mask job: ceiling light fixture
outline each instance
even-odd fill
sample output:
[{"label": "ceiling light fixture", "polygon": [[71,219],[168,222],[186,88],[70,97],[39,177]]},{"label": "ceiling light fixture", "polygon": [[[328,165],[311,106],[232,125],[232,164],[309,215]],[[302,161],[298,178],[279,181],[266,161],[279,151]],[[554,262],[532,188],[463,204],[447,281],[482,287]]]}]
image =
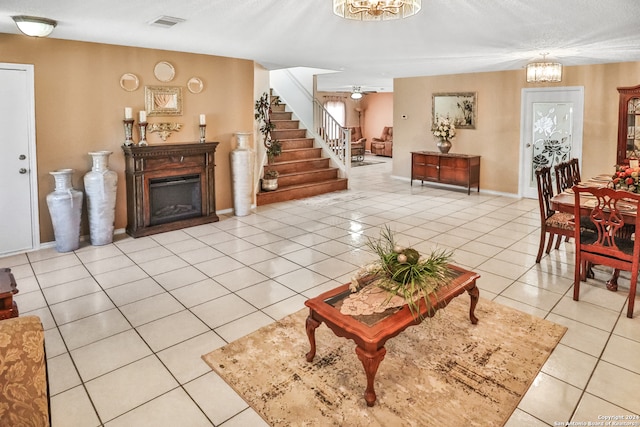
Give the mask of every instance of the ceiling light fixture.
[{"label": "ceiling light fixture", "polygon": [[46,37],[51,34],[57,23],[56,21],[50,19],[38,17],[19,15],[21,16],[12,16],[12,18],[21,32],[27,36],[38,37]]},{"label": "ceiling light fixture", "polygon": [[421,0],[333,0],[333,13],[346,19],[369,21],[391,20],[409,17],[419,12],[421,8]]},{"label": "ceiling light fixture", "polygon": [[362,98],[363,96],[361,89],[361,87],[354,86],[351,95],[350,94],[351,99],[358,100]]},{"label": "ceiling light fixture", "polygon": [[541,53],[542,57],[542,61],[534,62],[527,64],[526,69],[526,78],[527,82],[560,82],[562,78],[562,64],[555,62],[547,62],[546,57],[547,53]]}]

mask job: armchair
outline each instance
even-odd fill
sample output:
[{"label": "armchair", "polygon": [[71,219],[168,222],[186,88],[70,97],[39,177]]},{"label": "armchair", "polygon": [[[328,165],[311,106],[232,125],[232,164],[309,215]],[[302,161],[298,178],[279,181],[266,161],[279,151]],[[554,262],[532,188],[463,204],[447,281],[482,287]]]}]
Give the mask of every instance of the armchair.
[{"label": "armchair", "polygon": [[0,359],[3,363],[0,370],[0,397],[0,425],[49,426],[51,422],[47,376],[46,356],[44,342],[44,332],[40,319],[35,316],[22,316],[0,321]]},{"label": "armchair", "polygon": [[351,131],[351,156],[353,161],[354,157],[356,161],[363,161],[366,147],[366,138],[363,139],[361,129],[358,125],[358,127],[348,127]]},{"label": "armchair", "polygon": [[383,156],[392,157],[393,135],[393,127],[384,127],[380,138],[372,138],[371,149],[372,154]]}]

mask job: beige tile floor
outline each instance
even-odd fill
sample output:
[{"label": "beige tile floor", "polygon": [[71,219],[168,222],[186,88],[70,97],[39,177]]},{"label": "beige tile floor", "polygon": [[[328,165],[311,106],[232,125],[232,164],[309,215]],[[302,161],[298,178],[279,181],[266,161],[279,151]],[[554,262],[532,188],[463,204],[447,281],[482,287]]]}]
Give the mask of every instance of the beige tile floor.
[{"label": "beige tile floor", "polygon": [[349,191],[257,208],[249,217],[222,216],[219,222],[137,239],[118,234],[113,244],[97,247],[85,244],[75,252],[62,254],[50,249],[0,258],[0,266],[12,268],[20,289],[16,299],[22,314],[40,315],[45,327],[53,426],[258,426],[266,423],[201,360],[200,356],[302,308],[304,300],[345,282],[360,265],[374,258],[365,248],[367,236],[378,237],[381,225],[389,224],[403,244],[425,252],[437,247],[454,249],[456,262],[480,273],[481,296],[569,327],[567,332],[511,418],[507,426],[544,426],[569,421],[598,422],[599,417],[640,415],[640,301],[636,300],[635,319],[625,317],[628,283],[616,294],[604,289],[605,270],[582,287],[581,302],[572,301],[573,245],[567,242],[536,265],[535,258],[539,236],[537,201],[439,188],[392,178],[389,160],[383,163],[354,169]]}]

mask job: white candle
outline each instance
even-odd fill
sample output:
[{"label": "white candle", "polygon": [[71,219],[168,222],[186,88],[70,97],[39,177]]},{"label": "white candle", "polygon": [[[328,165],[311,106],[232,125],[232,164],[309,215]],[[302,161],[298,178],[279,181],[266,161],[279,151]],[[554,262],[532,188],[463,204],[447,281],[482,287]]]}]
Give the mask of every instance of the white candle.
[{"label": "white candle", "polygon": [[638,168],[639,166],[639,160],[636,159],[636,160],[633,159],[629,161],[630,163],[630,167],[633,168]]},{"label": "white candle", "polygon": [[146,110],[145,112],[144,110],[139,112],[139,121],[142,123],[146,122]]},{"label": "white candle", "polygon": [[125,107],[125,119],[132,119],[132,108],[130,107]]},{"label": "white candle", "polygon": [[200,114],[199,119],[200,126],[201,125],[206,125],[206,118],[205,114]]}]

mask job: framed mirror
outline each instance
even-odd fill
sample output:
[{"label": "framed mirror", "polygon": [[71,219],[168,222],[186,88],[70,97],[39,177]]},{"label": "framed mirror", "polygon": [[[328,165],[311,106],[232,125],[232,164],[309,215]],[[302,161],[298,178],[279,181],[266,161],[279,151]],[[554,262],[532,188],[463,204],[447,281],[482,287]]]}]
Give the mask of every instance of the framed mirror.
[{"label": "framed mirror", "polygon": [[137,90],[139,86],[139,79],[135,74],[131,73],[126,73],[121,76],[120,81],[120,87],[126,91],[131,92]]},{"label": "framed mirror", "polygon": [[477,100],[476,93],[472,92],[466,92],[462,93],[432,93],[432,123],[436,123],[436,117],[447,117],[454,122],[456,129],[475,129],[477,117]]},{"label": "framed mirror", "polygon": [[202,92],[203,88],[203,81],[198,77],[193,77],[188,80],[187,85],[188,90],[192,93],[197,94]]},{"label": "framed mirror", "polygon": [[156,64],[154,68],[154,74],[157,79],[162,82],[169,82],[173,80],[175,76],[175,69],[171,63],[165,61],[161,61]]}]

